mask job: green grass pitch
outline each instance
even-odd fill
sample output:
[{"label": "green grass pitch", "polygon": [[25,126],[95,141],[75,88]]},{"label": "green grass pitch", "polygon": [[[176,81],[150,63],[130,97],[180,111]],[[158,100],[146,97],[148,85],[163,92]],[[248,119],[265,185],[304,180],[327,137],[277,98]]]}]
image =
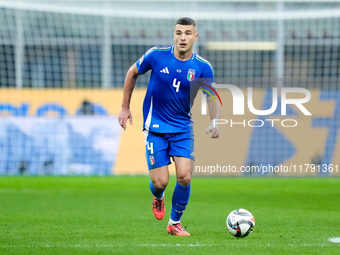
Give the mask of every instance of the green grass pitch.
[{"label": "green grass pitch", "polygon": [[[0,254],[191,254],[336,254],[340,248],[340,243],[329,242],[329,238],[340,237],[340,178],[197,178],[193,178],[190,202],[181,222],[191,234],[190,238],[167,235],[166,229],[171,207],[171,197],[175,182],[173,176],[165,194],[166,217],[161,221],[155,220],[152,211],[152,197],[148,187],[148,177],[127,177],[0,177]],[[228,233],[225,222],[228,212],[238,208],[244,208],[253,213],[256,221],[254,232],[246,238],[235,238]]]}]

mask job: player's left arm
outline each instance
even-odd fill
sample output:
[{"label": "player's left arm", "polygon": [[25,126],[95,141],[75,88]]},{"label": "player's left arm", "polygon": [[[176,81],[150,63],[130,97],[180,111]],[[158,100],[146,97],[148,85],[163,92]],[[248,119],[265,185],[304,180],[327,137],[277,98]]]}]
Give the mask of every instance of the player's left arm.
[{"label": "player's left arm", "polygon": [[208,105],[209,113],[211,121],[210,125],[207,128],[206,132],[207,134],[211,132],[211,138],[218,138],[219,136],[219,128],[217,123],[214,122],[216,122],[215,119],[219,119],[220,115],[220,109],[219,105],[215,103],[213,98],[209,97],[207,97],[207,101]]},{"label": "player's left arm", "polygon": [[[219,129],[218,125],[215,120],[220,118],[220,108],[218,104],[216,104],[217,100],[215,95],[212,99],[212,97],[208,96],[207,99],[208,106],[211,122],[209,126],[208,126],[206,130],[206,134],[212,133],[211,134],[211,138],[218,138],[219,136]],[[209,62],[209,64],[204,70],[202,75],[204,79],[206,79],[207,84],[210,84],[213,88],[215,83],[213,68],[211,66]]]}]

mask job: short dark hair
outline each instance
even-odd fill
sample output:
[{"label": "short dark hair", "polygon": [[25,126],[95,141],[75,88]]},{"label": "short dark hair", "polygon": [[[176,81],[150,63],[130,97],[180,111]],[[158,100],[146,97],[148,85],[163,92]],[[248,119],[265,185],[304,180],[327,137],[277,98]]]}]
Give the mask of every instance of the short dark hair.
[{"label": "short dark hair", "polygon": [[192,26],[196,27],[196,22],[192,19],[188,17],[183,17],[179,19],[178,19],[175,24],[176,25],[194,25]]}]

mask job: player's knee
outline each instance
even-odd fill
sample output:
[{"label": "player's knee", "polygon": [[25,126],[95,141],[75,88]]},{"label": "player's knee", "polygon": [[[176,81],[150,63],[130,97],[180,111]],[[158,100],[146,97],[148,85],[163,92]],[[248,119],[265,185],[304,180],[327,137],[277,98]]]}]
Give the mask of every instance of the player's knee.
[{"label": "player's knee", "polygon": [[153,183],[155,189],[158,190],[163,190],[167,187],[168,183],[168,181],[166,180],[159,180]]},{"label": "player's knee", "polygon": [[178,184],[180,184],[182,186],[189,186],[191,182],[191,178],[190,174],[185,174],[187,175],[181,175],[177,176],[177,180]]}]

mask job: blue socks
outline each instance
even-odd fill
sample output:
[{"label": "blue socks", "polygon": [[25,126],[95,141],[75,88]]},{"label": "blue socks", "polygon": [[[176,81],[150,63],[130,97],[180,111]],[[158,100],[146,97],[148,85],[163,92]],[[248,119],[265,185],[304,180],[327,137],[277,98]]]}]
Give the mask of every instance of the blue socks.
[{"label": "blue socks", "polygon": [[180,219],[188,203],[190,195],[191,185],[190,183],[188,187],[180,185],[177,181],[174,191],[172,199],[172,206],[171,215],[170,219],[175,222],[180,221]]},{"label": "blue socks", "polygon": [[149,186],[152,193],[156,199],[160,199],[162,198],[164,194],[164,190],[156,190],[153,185],[152,180],[149,181]]},{"label": "blue socks", "polygon": [[[170,221],[175,222],[179,222],[188,203],[190,195],[191,185],[187,186],[183,186],[177,183],[176,181],[176,185],[173,193],[172,202],[172,208],[171,212]],[[156,199],[161,199],[164,195],[164,190],[156,190],[153,185],[152,180],[149,181],[149,186],[151,191],[153,195]]]}]

